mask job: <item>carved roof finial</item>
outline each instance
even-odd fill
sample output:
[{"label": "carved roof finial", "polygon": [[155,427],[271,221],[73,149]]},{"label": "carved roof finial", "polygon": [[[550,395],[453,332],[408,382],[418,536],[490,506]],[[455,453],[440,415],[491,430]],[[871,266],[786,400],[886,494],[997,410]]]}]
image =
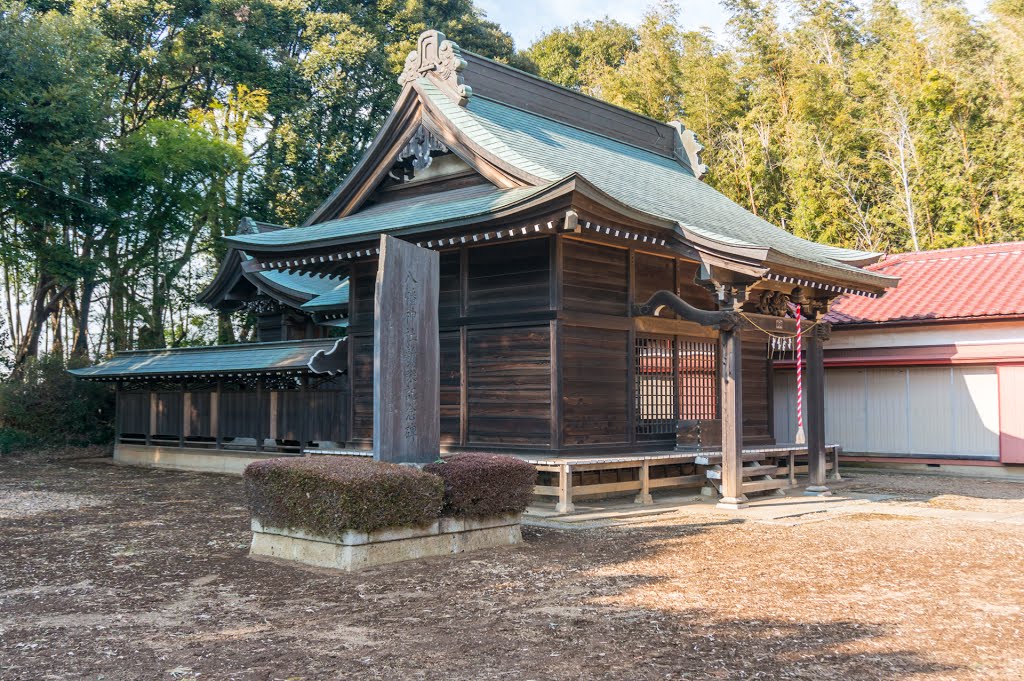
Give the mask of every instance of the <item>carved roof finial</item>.
[{"label": "carved roof finial", "polygon": [[463,59],[459,46],[446,38],[444,34],[435,30],[428,30],[419,36],[417,49],[410,52],[406,60],[404,69],[398,80],[400,84],[404,85],[421,77],[427,76],[461,106],[465,105],[472,93],[471,88],[463,83],[462,71],[468,63]]},{"label": "carved roof finial", "polygon": [[708,171],[707,165],[702,162],[701,153],[705,147],[699,143],[694,131],[687,129],[680,121],[673,121],[669,123],[676,131],[674,154],[680,160],[688,164],[698,180]]}]

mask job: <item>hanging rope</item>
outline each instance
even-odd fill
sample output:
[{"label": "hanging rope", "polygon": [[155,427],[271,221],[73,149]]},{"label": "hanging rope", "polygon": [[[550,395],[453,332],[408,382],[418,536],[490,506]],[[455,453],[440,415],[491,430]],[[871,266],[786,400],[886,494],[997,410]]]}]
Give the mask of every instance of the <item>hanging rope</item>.
[{"label": "hanging rope", "polygon": [[[795,338],[800,334],[782,331],[771,331],[760,326],[750,317],[745,313],[740,310],[739,316],[751,326],[762,333],[772,338],[785,339],[790,339]],[[825,318],[823,318],[808,326],[808,331],[823,323]],[[794,306],[798,308],[799,306]]]},{"label": "hanging rope", "polygon": [[797,304],[795,308],[796,328],[796,346],[795,350],[796,368],[796,393],[797,431],[795,437],[796,444],[803,444],[805,441],[805,436],[803,424],[803,401],[802,378],[802,366],[803,362],[802,353],[802,324],[801,326],[802,314],[801,305]]}]

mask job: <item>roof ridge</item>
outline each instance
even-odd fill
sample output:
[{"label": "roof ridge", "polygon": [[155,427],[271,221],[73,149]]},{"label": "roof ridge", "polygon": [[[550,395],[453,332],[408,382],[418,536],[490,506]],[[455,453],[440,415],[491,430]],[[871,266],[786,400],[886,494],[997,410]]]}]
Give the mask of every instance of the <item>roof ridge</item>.
[{"label": "roof ridge", "polygon": [[474,99],[482,99],[487,101],[546,121],[598,137],[604,140],[640,151],[678,164],[696,177],[688,163],[683,162],[676,156],[667,156],[650,149],[615,138],[607,136],[579,125],[569,123],[505,102],[483,95],[474,95]]},{"label": "roof ridge", "polygon": [[[942,257],[901,258],[879,263],[872,268],[876,270],[885,269],[891,266],[908,265],[913,263],[938,262],[960,261],[992,257],[1000,257],[1024,254],[1024,242],[1019,249],[960,255],[950,255]],[[942,252],[948,252],[958,249],[942,249]],[[929,253],[936,253],[941,251],[933,251]]]},{"label": "roof ridge", "polygon": [[935,254],[960,252],[1007,247],[1024,249],[1024,241],[1009,241],[1005,242],[998,242],[986,244],[975,244],[967,246],[952,247],[937,249],[928,249],[916,251],[910,251],[888,254],[884,257],[887,259],[920,258],[927,258]]},{"label": "roof ridge", "polygon": [[[555,87],[567,93],[590,103],[594,103],[600,106],[608,106],[637,119],[648,121],[672,130],[672,126],[665,122],[631,110],[627,108],[559,84],[506,63],[489,58],[472,51],[460,48],[463,55],[467,54],[538,81]],[[467,83],[472,87],[473,83]]]}]

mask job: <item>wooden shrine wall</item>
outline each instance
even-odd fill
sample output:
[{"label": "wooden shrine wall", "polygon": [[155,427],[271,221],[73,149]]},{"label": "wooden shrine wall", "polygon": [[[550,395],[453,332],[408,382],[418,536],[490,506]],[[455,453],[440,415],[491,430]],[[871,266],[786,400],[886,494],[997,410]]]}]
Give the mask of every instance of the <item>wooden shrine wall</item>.
[{"label": "wooden shrine wall", "polygon": [[117,394],[117,440],[125,443],[260,449],[271,449],[290,441],[294,450],[298,441],[341,444],[349,439],[349,392],[347,376],[340,376],[268,377],[198,381],[131,382],[119,388]]},{"label": "wooden shrine wall", "polygon": [[[714,297],[694,281],[698,263],[567,235],[558,235],[457,247],[440,252],[441,443],[444,448],[497,450],[620,451],[664,447],[674,439],[674,428],[664,424],[638,437],[636,347],[638,337],[667,338],[678,366],[668,400],[673,420],[687,398],[714,405],[718,383],[702,373],[699,381],[682,382],[677,376],[689,370],[682,357],[698,348],[711,363],[717,344],[714,333],[668,315],[656,319],[631,317],[630,308],[660,289],[672,290],[700,309],[715,309]],[[350,327],[351,446],[367,447],[372,443],[373,291],[377,261],[353,263]],[[765,341],[750,337],[744,349],[745,434],[750,444],[771,441],[770,378]],[[699,383],[701,395],[682,395]]]},{"label": "wooden shrine wall", "polygon": [[[528,239],[441,251],[439,311],[440,325],[440,354],[441,444],[448,447],[547,448],[551,442],[551,364],[550,359],[551,277],[552,237]],[[366,447],[372,443],[373,293],[377,261],[357,262],[352,269],[350,336],[351,417],[353,446]]]}]

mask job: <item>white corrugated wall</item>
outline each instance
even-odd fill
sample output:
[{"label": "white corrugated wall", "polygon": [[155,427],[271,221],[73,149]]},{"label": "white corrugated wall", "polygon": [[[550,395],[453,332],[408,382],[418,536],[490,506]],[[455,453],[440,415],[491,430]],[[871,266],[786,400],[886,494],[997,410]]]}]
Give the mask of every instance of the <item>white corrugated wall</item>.
[{"label": "white corrugated wall", "polygon": [[[826,370],[826,437],[829,442],[841,444],[846,452],[893,455],[952,456],[999,459],[998,381],[995,367],[952,366],[948,367],[872,368],[836,368]],[[795,374],[791,371],[778,371],[775,375],[774,402],[775,435],[779,442],[792,442],[796,431],[795,400]]]}]

